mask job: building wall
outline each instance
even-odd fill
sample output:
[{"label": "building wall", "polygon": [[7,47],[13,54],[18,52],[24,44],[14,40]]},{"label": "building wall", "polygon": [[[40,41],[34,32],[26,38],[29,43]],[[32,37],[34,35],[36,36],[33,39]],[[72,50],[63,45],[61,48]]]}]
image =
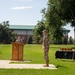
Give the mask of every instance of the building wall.
[{"label": "building wall", "polygon": [[19,34],[24,35],[33,35],[33,31],[31,30],[14,30],[14,32],[18,34],[19,36]]},{"label": "building wall", "polygon": [[[17,37],[20,36],[21,36],[22,39],[24,43],[27,43],[29,37],[32,36],[33,38],[33,29],[12,29],[16,34],[17,32]],[[66,45],[68,42],[68,33],[70,32],[66,31],[64,32],[63,33],[63,39],[64,43],[63,41],[64,45],[66,41]]]},{"label": "building wall", "polygon": [[64,44],[68,44],[68,32],[64,32],[63,35],[63,42]]},{"label": "building wall", "polygon": [[33,31],[31,30],[13,30],[16,34],[17,32],[17,38],[19,35],[22,39],[24,43],[27,43],[27,41],[29,37],[29,36],[33,36]]}]

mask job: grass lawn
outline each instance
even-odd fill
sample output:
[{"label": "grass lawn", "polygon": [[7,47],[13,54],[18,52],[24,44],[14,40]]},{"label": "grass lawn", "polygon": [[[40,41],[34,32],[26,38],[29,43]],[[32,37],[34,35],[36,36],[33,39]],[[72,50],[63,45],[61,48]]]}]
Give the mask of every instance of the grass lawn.
[{"label": "grass lawn", "polygon": [[[54,64],[58,69],[56,70],[42,69],[36,70],[38,69],[0,69],[0,75],[75,75],[75,61],[73,60],[66,59],[66,60],[55,59],[55,53],[57,49],[58,51],[60,47],[70,47],[70,48],[75,46],[71,45],[50,45],[50,49],[49,54],[50,64]],[[24,48],[24,60],[31,60],[31,62],[27,62],[28,65],[28,63],[31,64],[44,64],[45,62],[43,56],[43,51],[41,45],[25,45]],[[0,59],[3,60],[10,60],[12,57],[12,45],[0,45]],[[24,62],[19,62],[22,63]],[[26,64],[25,62],[24,64]]]}]

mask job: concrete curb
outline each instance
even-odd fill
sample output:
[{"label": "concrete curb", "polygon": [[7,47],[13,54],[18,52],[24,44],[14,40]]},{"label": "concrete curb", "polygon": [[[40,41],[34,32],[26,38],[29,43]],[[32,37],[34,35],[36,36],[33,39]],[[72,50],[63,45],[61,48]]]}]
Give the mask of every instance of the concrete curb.
[{"label": "concrete curb", "polygon": [[57,69],[53,64],[49,64],[49,67],[43,67],[44,64],[8,64],[12,61],[8,60],[0,60],[0,68],[7,69]]}]

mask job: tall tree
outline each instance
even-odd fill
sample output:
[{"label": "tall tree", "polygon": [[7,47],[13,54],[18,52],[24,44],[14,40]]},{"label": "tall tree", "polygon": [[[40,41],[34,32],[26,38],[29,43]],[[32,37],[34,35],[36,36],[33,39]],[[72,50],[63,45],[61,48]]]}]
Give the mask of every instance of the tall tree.
[{"label": "tall tree", "polygon": [[42,32],[45,28],[45,24],[43,20],[40,21],[39,20],[33,31],[34,33],[34,37],[36,41],[36,43],[39,43],[40,39],[42,36]]},{"label": "tall tree", "polygon": [[[50,42],[52,40],[55,40],[51,42],[56,42],[56,43],[60,43],[62,41],[62,36],[63,36],[63,28],[62,28],[65,25],[66,21],[63,21],[63,19],[62,20],[60,15],[60,1],[59,0],[48,0],[47,8],[45,8],[42,10],[42,13],[43,15],[42,15],[42,18],[43,18],[44,22],[42,23],[42,20],[38,22],[36,28],[35,28],[36,33],[38,33],[38,36],[35,36],[39,38],[41,34],[40,34],[42,29],[41,28],[43,28],[42,26],[44,26],[45,29],[48,29],[49,32],[49,36],[50,36]],[[37,31],[38,30],[38,32]],[[43,25],[42,25],[43,24]],[[41,30],[40,30],[41,29]]]},{"label": "tall tree", "polygon": [[70,22],[72,27],[74,27],[74,46],[75,44],[75,0],[58,0],[58,1],[60,5],[59,4],[60,10],[60,15],[59,15],[63,21],[67,22],[66,23]]},{"label": "tall tree", "polygon": [[56,0],[57,1],[53,0],[49,0],[48,3],[48,7],[47,7],[45,16],[46,20],[46,25],[48,29],[49,27],[50,39],[52,36],[53,41],[54,39],[56,43],[60,43],[61,40],[62,42],[63,31],[62,27],[63,25],[60,18],[59,13],[59,2]]},{"label": "tall tree", "polygon": [[4,21],[1,25],[0,23],[0,43],[6,44],[10,43],[15,40],[15,36],[16,34],[9,29],[9,23],[5,22]]}]

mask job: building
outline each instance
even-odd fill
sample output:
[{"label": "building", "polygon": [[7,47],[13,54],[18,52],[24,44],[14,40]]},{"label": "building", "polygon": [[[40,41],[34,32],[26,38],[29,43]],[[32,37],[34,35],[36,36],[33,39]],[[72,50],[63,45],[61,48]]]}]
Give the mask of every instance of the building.
[{"label": "building", "polygon": [[17,34],[17,38],[19,35],[22,39],[24,43],[26,43],[29,37],[32,36],[33,36],[33,30],[35,26],[33,25],[10,25],[9,28]]},{"label": "building", "polygon": [[68,33],[71,31],[64,28],[63,29],[63,43],[66,44],[68,43]]},{"label": "building", "polygon": [[[33,36],[33,30],[35,26],[36,25],[11,25],[9,26],[11,30],[15,32],[17,34],[17,38],[18,36],[22,36],[21,37],[25,44],[26,43],[27,43],[28,38],[31,36]],[[69,34],[70,30],[68,30],[64,28],[63,29],[63,33],[64,39],[63,37],[64,42],[62,42],[67,44],[68,42],[68,32]]]}]

